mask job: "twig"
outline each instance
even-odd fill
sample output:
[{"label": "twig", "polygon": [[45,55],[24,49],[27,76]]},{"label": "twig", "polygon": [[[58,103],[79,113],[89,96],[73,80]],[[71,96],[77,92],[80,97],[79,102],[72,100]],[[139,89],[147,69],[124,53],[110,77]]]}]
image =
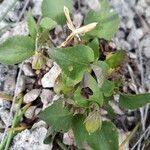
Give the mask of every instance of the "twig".
[{"label": "twig", "polygon": [[1,144],[5,138],[6,134],[7,136],[7,130],[8,132],[9,125],[11,121],[13,112],[13,108],[15,104],[16,100],[18,87],[20,78],[22,71],[22,67],[24,63],[23,61],[22,64],[21,64],[17,79],[16,86],[15,87],[14,96],[12,101],[12,105],[10,111],[8,119],[8,122],[6,126],[5,130],[3,134],[2,140]]},{"label": "twig", "polygon": [[59,139],[55,138],[56,143],[59,145],[62,150],[67,150],[67,148],[62,142],[61,143]]},{"label": "twig", "polygon": [[133,136],[137,130],[139,126],[139,123],[138,123],[133,130],[121,144],[120,143],[119,150],[123,150],[123,148],[128,141],[130,141],[130,140]]},{"label": "twig", "polygon": [[132,150],[134,150],[136,146],[140,143],[144,136],[145,136],[146,132],[149,132],[150,128],[150,126],[148,126],[148,127],[144,132],[139,139],[134,145],[131,149]]},{"label": "twig", "polygon": [[26,0],[26,1],[22,10],[18,18],[17,22],[19,22],[23,15],[30,1],[31,0]]}]

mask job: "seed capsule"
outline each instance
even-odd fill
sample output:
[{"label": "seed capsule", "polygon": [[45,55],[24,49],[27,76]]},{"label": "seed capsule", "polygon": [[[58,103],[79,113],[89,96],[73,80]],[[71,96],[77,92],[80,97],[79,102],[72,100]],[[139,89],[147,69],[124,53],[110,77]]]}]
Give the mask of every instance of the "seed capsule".
[{"label": "seed capsule", "polygon": [[46,64],[46,58],[42,53],[38,52],[33,55],[32,68],[36,70],[39,70],[43,68]]}]

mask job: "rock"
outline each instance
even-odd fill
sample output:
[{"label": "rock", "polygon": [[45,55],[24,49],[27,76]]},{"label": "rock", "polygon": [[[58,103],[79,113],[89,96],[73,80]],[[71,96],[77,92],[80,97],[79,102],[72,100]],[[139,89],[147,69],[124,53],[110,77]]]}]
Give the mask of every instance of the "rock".
[{"label": "rock", "polygon": [[42,86],[45,88],[50,88],[54,87],[55,82],[58,76],[60,75],[61,71],[60,67],[55,63],[54,62],[54,66],[49,70],[50,71],[46,73],[43,77],[41,81],[42,82]]},{"label": "rock", "polygon": [[100,9],[100,5],[99,0],[86,0],[86,2],[91,9],[95,11],[99,11]]},{"label": "rock", "polygon": [[36,106],[30,106],[26,111],[24,115],[27,119],[31,119],[35,116],[35,112]]},{"label": "rock", "polygon": [[143,51],[144,55],[148,58],[150,58],[150,47],[147,47],[143,49]]},{"label": "rock", "polygon": [[139,41],[143,36],[144,34],[142,29],[140,28],[137,29],[133,28],[129,34],[127,38],[128,42],[131,44],[131,48],[133,49],[137,49],[135,48],[139,47]]},{"label": "rock", "polygon": [[42,108],[36,108],[34,114],[34,116],[36,116],[41,112]]},{"label": "rock", "polygon": [[35,16],[41,16],[42,14],[41,10],[42,2],[44,0],[32,0],[34,4],[33,8],[32,9],[32,14]]},{"label": "rock", "polygon": [[23,131],[20,133],[19,133],[14,137],[10,150],[23,150],[21,149],[30,150],[50,150],[52,149],[52,145],[50,144],[44,144],[44,142],[43,142],[47,132],[47,129],[45,127],[41,126],[38,126],[33,129],[29,130],[27,130],[27,129]]},{"label": "rock", "polygon": [[52,91],[47,89],[43,89],[40,96],[41,98],[41,100],[43,104],[43,108],[45,108],[47,104],[51,103],[53,99],[54,95],[54,91],[53,93]]},{"label": "rock", "polygon": [[121,1],[115,0],[110,0],[111,4],[117,12],[121,17],[124,17],[132,19],[134,15],[133,11],[131,10],[127,2],[124,1],[126,0],[119,0]]},{"label": "rock", "polygon": [[36,83],[37,81],[33,78],[31,78],[26,76],[25,79],[25,85],[26,89],[31,90],[33,89],[35,81]]},{"label": "rock", "polygon": [[25,75],[28,76],[32,76],[30,77],[34,76],[35,76],[35,75],[32,69],[30,64],[29,63],[25,63],[22,67],[22,69]]},{"label": "rock", "polygon": [[73,131],[71,130],[67,131],[69,132],[64,133],[63,138],[63,143],[67,145],[71,145],[70,146],[74,144],[74,138]]},{"label": "rock", "polygon": [[77,13],[75,14],[74,14],[73,18],[73,22],[76,27],[80,27],[82,25],[83,19],[83,15],[82,17],[81,13]]},{"label": "rock", "polygon": [[11,75],[7,75],[6,79],[5,77],[4,87],[4,91],[7,91],[7,93],[13,95],[15,89],[16,83],[16,77],[12,75],[10,76]]},{"label": "rock", "polygon": [[[9,111],[3,108],[0,108],[0,120],[4,122],[2,123],[6,124],[4,125],[8,124],[9,114]],[[10,126],[11,124],[12,123],[9,124]],[[3,128],[4,128],[4,127],[3,126]]]},{"label": "rock", "polygon": [[24,103],[29,103],[35,100],[36,100],[36,98],[40,95],[41,91],[40,89],[32,89],[32,90],[25,94],[23,99]]},{"label": "rock", "polygon": [[145,15],[147,18],[150,17],[150,7],[147,7],[146,11],[145,9]]},{"label": "rock", "polygon": [[[122,130],[118,130],[119,135],[118,133],[119,139],[119,145],[125,140],[128,134],[129,133],[126,133]],[[123,145],[125,146],[121,148],[124,150],[129,150],[129,141],[125,143],[127,144]]]},{"label": "rock", "polygon": [[118,103],[111,101],[110,100],[109,104],[112,108],[116,114],[123,115],[125,113],[119,108]]},{"label": "rock", "polygon": [[17,95],[24,91],[25,89],[25,76],[23,75],[21,75],[20,78],[17,89],[16,88],[16,93]]}]

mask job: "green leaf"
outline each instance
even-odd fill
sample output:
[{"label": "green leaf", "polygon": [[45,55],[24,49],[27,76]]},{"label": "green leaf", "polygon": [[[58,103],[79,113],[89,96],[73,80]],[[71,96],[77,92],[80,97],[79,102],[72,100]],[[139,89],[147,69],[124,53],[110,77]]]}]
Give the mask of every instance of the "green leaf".
[{"label": "green leaf", "polygon": [[94,54],[91,48],[88,47],[83,45],[77,45],[79,46],[64,48],[52,48],[48,50],[49,55],[61,68],[64,74],[69,78],[74,81],[74,85],[75,84],[81,81],[82,78],[85,71],[87,71],[90,66],[90,62],[94,61]]},{"label": "green leaf", "polygon": [[123,64],[124,64],[127,59],[127,55],[125,51],[119,50],[121,51],[118,51],[112,55],[112,56],[107,59],[106,62],[110,68],[116,68]]},{"label": "green leaf", "polygon": [[43,30],[48,29],[50,30],[56,27],[57,23],[53,20],[51,18],[45,17],[41,19],[43,20],[40,21],[40,25]]},{"label": "green leaf", "polygon": [[112,39],[116,32],[117,32],[119,25],[119,18],[117,14],[112,10],[109,4],[109,1],[107,0],[102,0],[101,3],[101,8],[102,8],[100,12],[98,12],[90,11],[85,18],[84,24],[88,24],[93,22],[97,22],[98,23],[95,29],[88,33],[89,36],[103,38],[108,40]]},{"label": "green leaf", "polygon": [[69,7],[67,8],[71,11],[69,12],[72,12],[73,5],[72,0],[53,0],[55,1],[49,0],[43,0],[42,7],[42,11],[43,17],[47,17],[51,18],[59,24],[63,25],[66,21],[66,20],[63,9],[65,5],[67,7]]},{"label": "green leaf", "polygon": [[28,16],[28,21],[27,19],[28,23],[28,27],[30,36],[35,40],[37,35],[37,25],[32,15],[31,11],[29,11]]},{"label": "green leaf", "polygon": [[103,61],[97,61],[99,62],[95,62],[92,66],[93,71],[95,74],[98,84],[99,87],[101,88],[105,80],[107,72],[108,72],[109,66]]},{"label": "green leaf", "polygon": [[81,114],[78,114],[74,116],[72,122],[72,127],[75,139],[76,145],[77,143],[78,148],[81,148],[82,149],[84,144],[86,140],[87,135],[88,137],[88,132],[87,132],[84,124],[85,116]]},{"label": "green leaf", "polygon": [[129,109],[136,109],[140,107],[142,107],[148,103],[150,103],[150,93],[147,93],[143,94],[139,94],[133,95],[121,94],[119,100],[119,104],[123,107]]},{"label": "green leaf", "polygon": [[70,129],[71,125],[72,117],[73,117],[72,113],[67,110],[63,105],[63,100],[58,100],[55,102],[49,107],[45,109],[45,110],[40,113],[40,118],[46,122],[50,127],[51,125],[53,129],[57,131],[68,131]]},{"label": "green leaf", "polygon": [[108,80],[105,80],[102,87],[102,91],[105,97],[108,97],[112,95],[114,91],[115,86],[113,82]]},{"label": "green leaf", "polygon": [[90,74],[86,74],[86,79],[85,83],[86,81],[85,85],[86,84],[85,88],[87,88],[88,87],[92,92],[91,96],[90,94],[88,98],[84,97],[81,93],[81,89],[83,88],[79,87],[75,92],[74,95],[74,99],[77,105],[81,106],[82,107],[87,107],[91,104],[95,102],[101,106],[102,106],[103,102],[103,98],[102,91],[101,93],[99,86],[98,88],[98,84],[95,80]]},{"label": "green leaf", "polygon": [[118,150],[118,137],[117,130],[114,124],[110,122],[104,121],[102,124],[102,128],[98,130],[94,133],[89,135],[87,138],[87,142],[90,147],[94,150]]},{"label": "green leaf", "polygon": [[89,43],[88,44],[89,48],[90,46],[94,52],[95,60],[98,60],[99,58],[100,53],[99,55],[100,52],[98,51],[100,51],[99,42],[97,38],[96,38]]},{"label": "green leaf", "polygon": [[16,64],[21,62],[26,59],[30,57],[34,54],[34,50],[35,48],[33,40],[29,37],[25,36],[15,36],[9,39],[5,42],[0,45],[0,63],[7,64]]}]

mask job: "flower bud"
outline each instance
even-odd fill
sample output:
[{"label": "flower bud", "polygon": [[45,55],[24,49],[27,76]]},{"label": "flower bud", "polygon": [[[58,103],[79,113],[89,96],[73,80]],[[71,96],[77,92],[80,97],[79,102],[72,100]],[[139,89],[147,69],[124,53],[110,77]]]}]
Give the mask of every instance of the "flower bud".
[{"label": "flower bud", "polygon": [[38,52],[33,55],[32,68],[36,70],[39,70],[43,68],[46,64],[46,58],[42,53]]}]

